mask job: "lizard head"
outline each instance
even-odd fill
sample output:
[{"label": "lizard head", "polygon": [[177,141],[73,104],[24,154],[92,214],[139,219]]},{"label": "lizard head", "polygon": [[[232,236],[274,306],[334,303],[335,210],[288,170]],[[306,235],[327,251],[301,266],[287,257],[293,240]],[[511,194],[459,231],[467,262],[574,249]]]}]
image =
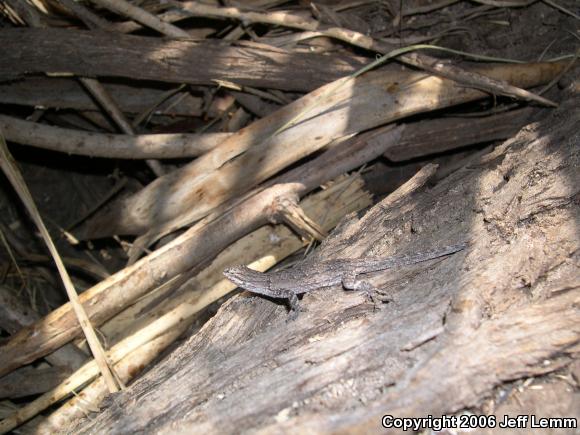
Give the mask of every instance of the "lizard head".
[{"label": "lizard head", "polygon": [[233,266],[225,269],[223,273],[230,281],[238,286],[247,290],[253,291],[253,288],[256,284],[260,287],[269,283],[268,275],[252,270],[245,266]]}]

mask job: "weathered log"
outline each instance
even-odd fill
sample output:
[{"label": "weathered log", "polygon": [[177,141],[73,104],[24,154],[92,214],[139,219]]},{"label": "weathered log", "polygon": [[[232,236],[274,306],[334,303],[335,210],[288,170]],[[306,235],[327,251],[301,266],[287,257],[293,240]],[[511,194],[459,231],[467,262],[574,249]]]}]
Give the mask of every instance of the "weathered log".
[{"label": "weathered log", "polygon": [[97,31],[80,31],[68,29],[5,29],[0,29],[1,44],[0,49],[0,81],[24,77],[29,74],[72,74],[89,77],[118,77],[176,83],[215,85],[215,79],[227,80],[243,85],[298,91],[309,91],[329,82],[352,73],[367,63],[366,59],[337,55],[330,57],[317,54],[292,53],[259,44],[244,44],[234,45],[215,40],[200,42],[117,34]]},{"label": "weathered log", "polygon": [[295,321],[288,323],[285,305],[258,296],[243,294],[230,300],[206,326],[128,390],[114,397],[105,411],[76,427],[74,433],[154,432],[163,433],[189,432],[384,433],[381,422],[382,415],[424,417],[477,408],[503,382],[562,369],[579,350],[580,242],[578,238],[580,173],[579,97],[574,98],[542,122],[526,127],[514,138],[433,186],[384,207],[379,203],[359,221],[345,222],[317,253],[318,259],[413,252],[468,239],[472,244],[462,253],[426,264],[375,274],[370,280],[390,302],[376,307],[362,296],[336,287],[306,294],[301,302],[305,309]]}]

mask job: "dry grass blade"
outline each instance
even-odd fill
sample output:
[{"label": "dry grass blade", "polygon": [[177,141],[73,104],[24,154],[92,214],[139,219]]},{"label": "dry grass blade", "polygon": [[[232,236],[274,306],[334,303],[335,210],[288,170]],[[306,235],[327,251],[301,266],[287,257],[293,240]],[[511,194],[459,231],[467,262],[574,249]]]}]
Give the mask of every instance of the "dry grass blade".
[{"label": "dry grass blade", "polygon": [[545,3],[559,10],[564,13],[573,17],[576,19],[580,20],[580,15],[576,14],[568,9],[556,3],[552,0],[541,0]]},{"label": "dry grass blade", "polygon": [[22,177],[18,168],[7,147],[4,137],[0,135],[0,165],[21,199],[39,230],[54,260],[78,320],[84,333],[101,372],[107,383],[108,388],[112,392],[118,391],[119,387],[107,362],[105,353],[99,341],[87,315],[83,307],[80,303],[74,286],[40,215],[29,191]]}]

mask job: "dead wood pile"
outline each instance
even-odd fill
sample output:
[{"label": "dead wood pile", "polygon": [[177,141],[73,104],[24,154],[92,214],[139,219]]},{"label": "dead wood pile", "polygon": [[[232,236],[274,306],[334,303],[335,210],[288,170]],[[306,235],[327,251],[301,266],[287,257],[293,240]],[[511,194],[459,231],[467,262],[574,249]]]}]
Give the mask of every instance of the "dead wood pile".
[{"label": "dead wood pile", "polygon": [[[0,434],[14,430],[24,433],[241,432],[380,432],[382,416],[419,417],[472,413],[487,416],[537,413],[542,417],[580,417],[569,389],[580,382],[579,244],[580,88],[576,62],[578,41],[563,29],[550,43],[529,28],[578,26],[574,2],[415,1],[357,2],[253,0],[247,2],[15,0],[0,1],[0,165],[5,173],[0,230],[4,263],[0,302]],[[313,244],[322,242],[309,261],[412,253],[468,240],[467,249],[449,257],[371,276],[380,296],[373,300],[332,286],[303,295],[304,311],[292,322],[283,303],[236,290],[221,274],[225,267],[242,263],[263,272]],[[533,383],[563,400],[547,412],[528,387]]]}]

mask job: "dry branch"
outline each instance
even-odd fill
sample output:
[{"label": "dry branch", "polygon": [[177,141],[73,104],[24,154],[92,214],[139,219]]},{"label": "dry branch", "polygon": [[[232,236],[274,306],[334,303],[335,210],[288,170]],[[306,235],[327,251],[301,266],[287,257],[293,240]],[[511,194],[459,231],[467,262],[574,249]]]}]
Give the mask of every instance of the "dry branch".
[{"label": "dry branch", "polygon": [[[29,145],[66,153],[108,158],[143,159],[153,158],[162,159],[196,157],[212,150],[228,138],[231,133],[177,134],[154,134],[133,136],[86,132],[50,126],[0,115],[0,128],[7,140],[24,145]],[[428,120],[410,124],[399,144],[387,150],[385,156],[394,161],[401,161],[451,150],[461,147],[506,138],[518,131],[532,113],[531,108],[480,118],[461,118],[457,117]]]},{"label": "dry branch", "polygon": [[[392,73],[377,71],[349,81],[328,84],[241,130],[212,151],[183,168],[157,180],[133,196],[114,205],[109,213],[95,216],[78,234],[82,238],[102,237],[117,234],[142,234],[147,232],[150,238],[198,220],[227,199],[238,196],[285,167],[322,148],[334,140],[408,116],[486,97],[484,92],[461,86],[452,81],[418,73]],[[488,76],[527,87],[550,81],[564,66],[563,62],[512,66],[500,65],[477,69]],[[299,115],[301,122],[277,134],[279,130],[294,122]]]},{"label": "dry branch", "polygon": [[0,81],[20,78],[30,74],[72,74],[87,77],[117,77],[175,83],[214,85],[216,79],[227,80],[243,85],[298,91],[308,91],[336,79],[352,73],[367,63],[366,59],[337,55],[331,57],[315,54],[292,53],[260,44],[242,43],[235,45],[216,40],[199,42],[116,34],[104,32],[51,29],[0,29],[0,38],[4,42],[0,47]]},{"label": "dry branch", "polygon": [[169,134],[121,135],[87,132],[50,126],[0,115],[0,128],[7,140],[22,144],[29,145],[66,153],[98,157],[132,159],[160,158],[167,159],[199,156],[213,149],[231,135],[227,133],[184,134]]},{"label": "dry branch", "polygon": [[[79,2],[72,0],[58,0],[61,4],[84,23],[87,28],[92,29],[98,29],[112,31],[113,27],[111,23],[106,20],[90,10],[90,9]],[[30,26],[33,27],[38,27],[36,26]]]},{"label": "dry branch", "polygon": [[477,118],[455,117],[447,117],[427,120],[414,123],[404,133],[399,144],[387,150],[385,156],[391,160],[397,162],[451,150],[470,145],[493,141],[510,137],[519,131],[531,117],[533,110],[528,108],[490,116]]},{"label": "dry branch", "polygon": [[162,21],[157,17],[141,8],[134,5],[124,0],[92,0],[92,1],[113,11],[126,16],[146,26],[156,30],[165,35],[178,38],[190,38],[189,34],[183,30],[169,23]]}]

